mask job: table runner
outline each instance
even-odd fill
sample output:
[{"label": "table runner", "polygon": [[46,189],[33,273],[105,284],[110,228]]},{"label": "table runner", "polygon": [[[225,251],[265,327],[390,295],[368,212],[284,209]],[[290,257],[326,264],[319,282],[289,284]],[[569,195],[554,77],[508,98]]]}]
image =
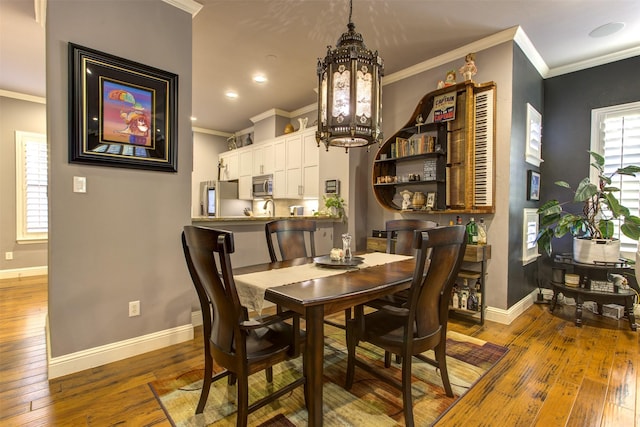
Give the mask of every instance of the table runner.
[{"label": "table runner", "polygon": [[[302,265],[245,274],[234,276],[237,291],[241,304],[251,310],[255,311],[260,315],[263,309],[274,305],[264,300],[265,292],[267,288],[341,274],[351,270],[321,267],[312,263]],[[413,258],[412,256],[389,254],[381,252],[374,252],[361,255],[363,262],[356,267],[360,269]]]}]

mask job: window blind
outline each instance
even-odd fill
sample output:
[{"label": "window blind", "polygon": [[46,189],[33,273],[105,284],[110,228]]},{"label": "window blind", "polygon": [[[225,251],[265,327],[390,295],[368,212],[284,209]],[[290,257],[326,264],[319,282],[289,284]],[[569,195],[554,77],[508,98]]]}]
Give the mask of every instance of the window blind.
[{"label": "window blind", "polygon": [[[607,114],[602,122],[603,142],[603,153],[605,160],[605,175],[611,175],[619,168],[631,165],[640,165],[640,106],[634,109]],[[631,215],[639,216],[640,208],[640,177],[635,177],[623,175],[615,175],[612,185],[621,189],[617,196],[623,206],[629,207]],[[620,233],[619,223],[615,223],[615,232],[620,239],[622,252],[637,252],[637,242]]]},{"label": "window blind", "polygon": [[22,132],[17,132],[17,180],[18,186],[17,190],[18,224],[17,228],[18,240],[42,240],[48,238],[48,157],[46,139],[45,135]]}]

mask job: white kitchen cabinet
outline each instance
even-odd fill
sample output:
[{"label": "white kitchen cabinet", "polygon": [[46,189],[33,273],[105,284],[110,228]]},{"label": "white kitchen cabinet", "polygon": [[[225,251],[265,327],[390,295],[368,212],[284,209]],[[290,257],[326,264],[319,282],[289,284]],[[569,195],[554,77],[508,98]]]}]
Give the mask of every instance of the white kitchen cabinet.
[{"label": "white kitchen cabinet", "polygon": [[315,198],[319,197],[319,149],[315,137],[315,131],[311,129],[286,138],[286,198]]},{"label": "white kitchen cabinet", "polygon": [[275,150],[273,142],[268,142],[254,146],[253,151],[253,176],[258,176],[262,175],[273,174],[275,170]]},{"label": "white kitchen cabinet", "polygon": [[237,150],[227,151],[229,152],[220,153],[218,159],[222,162],[222,166],[220,176],[220,180],[223,181],[235,180],[239,178],[238,159],[238,155]]},{"label": "white kitchen cabinet", "polygon": [[252,175],[247,176],[240,176],[238,179],[238,199],[243,200],[253,200],[252,189]]},{"label": "white kitchen cabinet", "polygon": [[275,141],[273,145],[275,158],[274,161],[274,168],[273,197],[276,199],[286,198],[286,154],[285,139],[281,138]]},{"label": "white kitchen cabinet", "polygon": [[239,177],[244,177],[252,175],[253,153],[249,146],[240,150],[238,154],[239,158]]}]

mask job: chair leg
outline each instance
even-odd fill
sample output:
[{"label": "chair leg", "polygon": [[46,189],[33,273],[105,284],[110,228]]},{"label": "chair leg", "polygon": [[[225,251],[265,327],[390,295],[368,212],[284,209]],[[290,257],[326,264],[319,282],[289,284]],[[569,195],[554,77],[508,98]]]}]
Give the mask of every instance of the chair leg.
[{"label": "chair leg", "polygon": [[443,342],[434,349],[435,356],[440,370],[443,384],[445,392],[448,397],[454,397],[448,374],[446,359],[446,350]]},{"label": "chair leg", "polygon": [[206,404],[212,382],[213,368],[213,361],[209,354],[205,354],[205,368],[204,372],[203,385],[199,401],[196,410],[196,414],[202,413]]},{"label": "chair leg", "polygon": [[350,390],[353,384],[355,368],[355,354],[357,343],[357,339],[355,331],[356,321],[355,319],[349,319],[346,324],[346,338],[348,354],[346,378],[345,389]]},{"label": "chair leg", "polygon": [[248,419],[248,408],[249,404],[248,399],[248,375],[241,375],[243,376],[238,378],[237,393],[237,427],[247,427]]},{"label": "chair leg", "polygon": [[269,367],[265,369],[266,380],[268,383],[272,383],[273,381],[273,371],[272,367]]},{"label": "chair leg", "polygon": [[385,351],[384,358],[384,364],[385,368],[389,368],[391,365],[391,354],[389,351]]},{"label": "chair leg", "polygon": [[237,376],[235,374],[231,373],[228,377],[228,384],[229,386],[233,386],[236,382]]},{"label": "chair leg", "polygon": [[412,357],[408,355],[402,358],[402,393],[403,403],[405,422],[405,427],[413,427],[414,423],[412,407],[411,380],[411,374]]}]

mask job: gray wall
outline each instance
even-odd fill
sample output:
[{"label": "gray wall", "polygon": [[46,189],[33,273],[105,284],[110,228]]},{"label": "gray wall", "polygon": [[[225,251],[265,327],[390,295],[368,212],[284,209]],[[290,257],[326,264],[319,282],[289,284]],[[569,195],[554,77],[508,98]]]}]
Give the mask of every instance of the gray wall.
[{"label": "gray wall", "polygon": [[[47,266],[47,243],[17,244],[16,239],[16,164],[15,131],[22,131],[46,134],[46,107],[44,103],[32,102],[0,96],[0,237],[0,271],[7,270]],[[9,261],[5,260],[5,252],[13,252],[14,259]]]},{"label": "gray wall", "polygon": [[[552,183],[558,180],[564,180],[575,187],[579,181],[588,176],[591,162],[589,156],[591,133],[591,110],[614,105],[640,101],[640,81],[637,70],[640,69],[640,55],[628,59],[548,79],[544,83],[545,102],[544,103],[542,156],[545,161],[541,167],[541,201],[557,198],[561,200],[566,199],[566,193]],[[553,241],[553,252],[570,252],[572,248],[571,237]]]},{"label": "gray wall", "polygon": [[[180,234],[183,226],[190,223],[190,210],[192,158],[191,109],[192,19],[191,15],[161,1],[116,2],[108,0],[89,1],[57,1],[48,3],[46,43],[47,89],[47,117],[50,154],[49,311],[51,356],[55,357],[191,323],[192,288],[181,249]],[[70,164],[68,160],[68,41],[175,73],[179,76],[178,119],[178,173],[170,173]],[[87,177],[87,194],[72,193],[73,176]],[[141,316],[128,318],[128,301],[141,301]]]},{"label": "gray wall", "polygon": [[538,208],[538,202],[527,201],[527,170],[539,171],[538,167],[525,162],[527,102],[545,117],[543,109],[543,81],[542,77],[517,45],[514,43],[513,62],[512,108],[511,117],[511,148],[510,152],[511,184],[509,190],[509,249],[508,254],[509,262],[507,303],[509,307],[516,303],[533,291],[537,285],[536,282],[537,262],[530,263],[522,267],[523,208]]},{"label": "gray wall", "polygon": [[[496,125],[496,214],[484,216],[488,229],[488,241],[492,246],[492,258],[488,264],[486,301],[489,306],[504,309],[508,308],[507,295],[509,286],[507,276],[509,267],[507,254],[509,250],[509,195],[511,167],[510,168],[512,104],[512,72],[513,42],[507,42],[476,53],[476,64],[479,72],[474,77],[474,81],[479,83],[493,81],[497,84],[496,101],[497,110]],[[444,79],[447,70],[458,69],[464,62],[464,53],[460,59],[388,85],[383,86],[383,130],[385,139],[392,137],[396,131],[404,126],[422,97],[436,88],[438,81]],[[431,214],[398,214],[382,209],[376,201],[369,184],[368,189],[368,205],[367,230],[384,229],[384,225],[387,220],[404,217],[426,218],[446,225],[457,215]],[[372,167],[376,152],[373,148],[369,155],[368,179],[371,183]],[[463,215],[463,221],[468,221],[470,215]],[[519,237],[518,241],[520,245],[523,238]]]}]

